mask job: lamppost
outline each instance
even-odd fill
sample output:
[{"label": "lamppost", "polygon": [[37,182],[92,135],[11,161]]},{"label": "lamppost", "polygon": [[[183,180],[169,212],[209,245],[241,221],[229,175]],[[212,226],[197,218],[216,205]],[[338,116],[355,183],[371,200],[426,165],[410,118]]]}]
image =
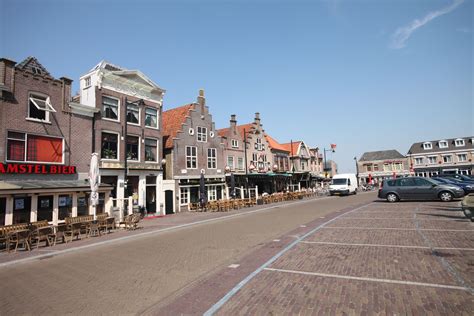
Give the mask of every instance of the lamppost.
[{"label": "lamppost", "polygon": [[128,158],[127,144],[128,130],[127,132],[128,118],[128,105],[134,105],[141,106],[145,105],[144,99],[140,99],[132,102],[128,101],[127,97],[125,97],[124,106],[125,110],[125,117],[124,138],[125,157],[124,162],[124,198],[127,193],[128,179],[128,166],[127,162]]},{"label": "lamppost", "polygon": [[323,147],[324,153],[324,168],[325,176],[327,171],[328,171],[326,157],[326,152],[330,152],[334,153],[335,152],[334,148],[329,149],[327,150],[324,148]]},{"label": "lamppost", "polygon": [[359,186],[359,172],[357,160],[357,157],[354,157],[354,159],[356,167],[356,172],[357,186]]},{"label": "lamppost", "polygon": [[[247,152],[247,133],[245,128],[244,131],[244,147],[245,165],[245,170],[246,186],[246,190],[250,198],[250,195],[248,191],[248,169]],[[243,197],[244,199],[245,197],[245,193]]]}]

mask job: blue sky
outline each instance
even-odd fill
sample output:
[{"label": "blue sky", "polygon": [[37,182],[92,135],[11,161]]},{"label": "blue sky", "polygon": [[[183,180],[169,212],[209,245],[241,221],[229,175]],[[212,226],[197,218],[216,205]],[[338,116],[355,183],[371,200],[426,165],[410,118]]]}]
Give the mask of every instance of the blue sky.
[{"label": "blue sky", "polygon": [[396,149],[405,155],[412,142],[473,135],[473,0],[411,0],[391,1],[373,0],[281,1],[277,0],[231,1],[58,1],[0,0],[0,55],[19,62],[28,56],[35,56],[56,77],[67,76],[74,80],[75,92],[79,77],[103,59],[129,69],[139,69],[166,90],[164,108],[168,109],[194,101],[200,88],[204,89],[217,128],[227,127],[230,114],[237,114],[238,123],[250,122],[258,110],[267,132],[281,142],[304,139],[309,145],[329,148],[330,143],[337,143],[337,152],[328,156],[339,164],[339,172],[355,172],[353,157],[368,151]]}]

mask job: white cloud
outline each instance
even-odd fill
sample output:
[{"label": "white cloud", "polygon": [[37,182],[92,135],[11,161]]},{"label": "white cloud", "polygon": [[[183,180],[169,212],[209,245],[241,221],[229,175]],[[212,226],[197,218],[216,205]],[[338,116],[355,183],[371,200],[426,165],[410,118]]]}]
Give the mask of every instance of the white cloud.
[{"label": "white cloud", "polygon": [[434,11],[429,12],[426,16],[421,19],[416,19],[412,21],[409,25],[402,27],[398,28],[392,36],[392,41],[390,47],[394,49],[400,49],[406,46],[406,42],[414,31],[428,23],[432,20],[438,17],[448,13],[455,9],[465,1],[463,0],[455,0],[450,5],[441,9]]}]

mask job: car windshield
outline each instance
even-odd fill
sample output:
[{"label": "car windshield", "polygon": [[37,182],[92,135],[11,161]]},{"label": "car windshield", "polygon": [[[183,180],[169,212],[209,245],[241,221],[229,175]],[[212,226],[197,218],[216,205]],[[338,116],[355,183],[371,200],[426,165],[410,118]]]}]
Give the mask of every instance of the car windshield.
[{"label": "car windshield", "polygon": [[347,179],[343,178],[338,178],[340,179],[334,179],[332,180],[332,184],[337,185],[343,185],[347,184]]},{"label": "car windshield", "polygon": [[445,183],[436,179],[430,179],[430,181],[434,183],[440,185]]}]

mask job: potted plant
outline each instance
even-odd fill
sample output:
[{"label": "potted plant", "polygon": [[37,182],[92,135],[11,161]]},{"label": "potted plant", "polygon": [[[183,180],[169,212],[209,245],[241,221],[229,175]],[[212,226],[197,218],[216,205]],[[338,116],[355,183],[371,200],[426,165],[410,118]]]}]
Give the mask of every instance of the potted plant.
[{"label": "potted plant", "polygon": [[116,159],[116,151],[115,151],[111,149],[105,148],[107,149],[103,149],[103,158],[110,159]]}]

